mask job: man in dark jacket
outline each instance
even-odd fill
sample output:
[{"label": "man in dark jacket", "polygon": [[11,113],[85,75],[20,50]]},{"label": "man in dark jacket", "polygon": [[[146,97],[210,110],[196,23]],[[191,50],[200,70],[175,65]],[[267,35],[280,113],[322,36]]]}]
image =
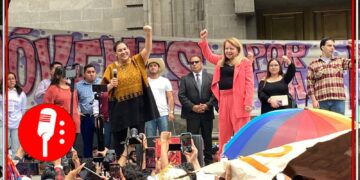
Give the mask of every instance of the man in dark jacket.
[{"label": "man in dark jacket", "polygon": [[207,73],[203,70],[201,58],[197,56],[193,56],[189,62],[190,68],[192,72],[181,78],[179,91],[178,95],[180,102],[182,105],[181,118],[186,119],[187,123],[187,131],[193,134],[200,134],[200,128],[201,130],[201,135],[203,139],[204,143],[204,154],[205,158],[204,160],[206,165],[212,163],[211,148],[212,150],[212,133],[214,114],[213,106],[215,99],[211,91],[212,75]]}]

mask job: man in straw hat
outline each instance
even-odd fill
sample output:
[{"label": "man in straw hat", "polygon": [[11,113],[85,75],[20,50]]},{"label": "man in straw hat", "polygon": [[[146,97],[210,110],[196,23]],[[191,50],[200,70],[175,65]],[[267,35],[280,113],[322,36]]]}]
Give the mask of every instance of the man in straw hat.
[{"label": "man in straw hat", "polygon": [[157,134],[157,130],[159,130],[159,135],[163,131],[168,131],[168,121],[172,121],[175,119],[174,114],[174,101],[171,82],[166,78],[159,75],[165,70],[165,65],[163,59],[159,58],[149,58],[146,66],[148,70],[148,80],[157,105],[158,110],[160,114],[160,118],[149,121],[145,123],[145,131],[147,137],[156,136]]}]

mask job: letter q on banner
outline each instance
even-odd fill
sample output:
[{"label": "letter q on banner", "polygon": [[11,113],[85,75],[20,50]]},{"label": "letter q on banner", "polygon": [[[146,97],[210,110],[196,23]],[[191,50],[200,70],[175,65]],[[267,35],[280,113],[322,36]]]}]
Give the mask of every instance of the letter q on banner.
[{"label": "letter q on banner", "polygon": [[20,123],[18,132],[19,136],[20,143],[24,150],[32,157],[38,160],[43,161],[52,161],[60,158],[64,156],[70,150],[73,145],[75,138],[75,125],[71,117],[67,111],[58,106],[51,104],[41,104],[32,108],[25,113]]}]

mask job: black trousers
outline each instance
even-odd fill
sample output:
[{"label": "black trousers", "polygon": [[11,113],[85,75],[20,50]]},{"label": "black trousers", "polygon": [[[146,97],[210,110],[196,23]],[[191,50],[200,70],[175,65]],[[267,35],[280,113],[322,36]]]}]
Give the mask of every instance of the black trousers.
[{"label": "black trousers", "polygon": [[205,165],[211,164],[213,160],[211,151],[212,149],[212,138],[213,120],[211,119],[206,120],[192,119],[187,119],[187,131],[192,133],[193,134],[200,134],[200,131],[204,142],[204,159]]},{"label": "black trousers", "polygon": [[[116,154],[118,158],[118,160],[121,156],[124,150],[124,145],[125,145],[128,133],[128,128],[126,128],[120,131],[114,132],[112,132],[112,133],[114,141],[114,147]],[[144,133],[144,129],[145,123],[143,123],[140,125],[130,127],[130,129],[132,128],[136,128],[138,131],[138,133]]]}]

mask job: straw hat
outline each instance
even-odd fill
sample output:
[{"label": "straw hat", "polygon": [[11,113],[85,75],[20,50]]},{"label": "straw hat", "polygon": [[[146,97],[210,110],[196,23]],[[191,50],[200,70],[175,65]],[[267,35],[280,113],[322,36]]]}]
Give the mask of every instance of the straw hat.
[{"label": "straw hat", "polygon": [[162,58],[151,58],[147,60],[146,66],[148,69],[148,65],[152,63],[157,63],[159,66],[159,73],[161,73],[165,70],[165,66],[164,62]]}]

